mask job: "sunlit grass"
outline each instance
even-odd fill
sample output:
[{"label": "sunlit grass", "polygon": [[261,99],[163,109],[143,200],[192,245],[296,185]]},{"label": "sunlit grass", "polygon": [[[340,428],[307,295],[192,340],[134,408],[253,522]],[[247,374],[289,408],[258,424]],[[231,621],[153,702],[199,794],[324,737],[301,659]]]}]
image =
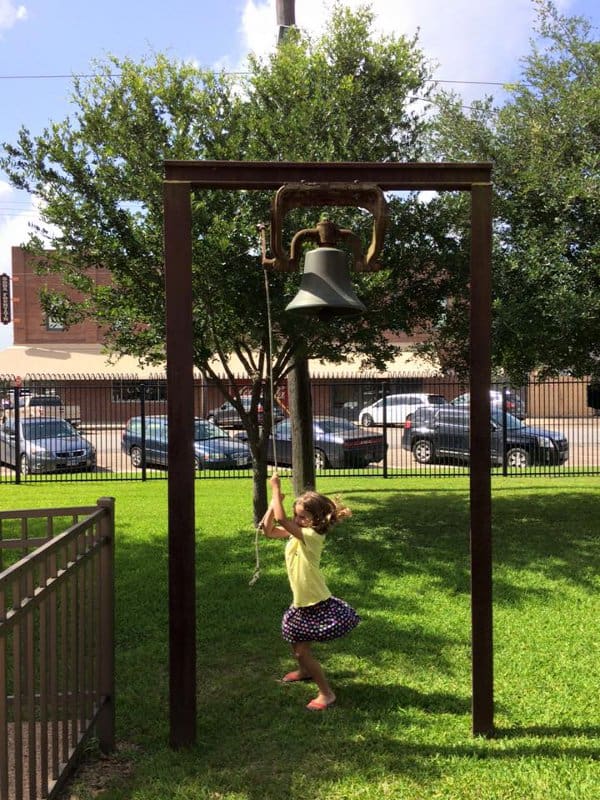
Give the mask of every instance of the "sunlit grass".
[{"label": "sunlit grass", "polygon": [[[117,541],[117,709],[119,749],[102,792],[80,781],[74,790],[80,798],[155,800],[190,798],[205,800],[380,800],[594,800],[600,796],[600,732],[597,671],[598,663],[600,486],[598,478],[493,478],[494,544],[495,739],[471,737],[469,522],[469,486],[466,478],[386,480],[375,478],[319,478],[319,490],[343,496],[355,515],[330,536],[323,563],[331,589],[357,607],[364,621],[349,637],[319,649],[339,699],[336,707],[324,714],[308,714],[303,708],[315,689],[308,684],[282,686],[277,680],[292,664],[279,632],[280,615],[289,601],[281,541],[260,540],[261,578],[253,588],[247,585],[255,566],[250,483],[239,479],[197,482],[198,698],[198,744],[189,751],[174,752],[168,748],[167,485],[162,482],[3,486],[3,508],[91,504],[102,494],[116,497]],[[122,762],[133,762],[133,772],[121,772]]]}]

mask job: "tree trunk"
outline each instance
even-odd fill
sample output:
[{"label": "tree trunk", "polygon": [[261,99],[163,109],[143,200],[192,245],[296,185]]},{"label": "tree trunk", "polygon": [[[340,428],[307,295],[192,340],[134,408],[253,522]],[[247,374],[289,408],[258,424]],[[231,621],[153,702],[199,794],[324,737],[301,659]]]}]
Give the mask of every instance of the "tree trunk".
[{"label": "tree trunk", "polygon": [[297,355],[294,360],[294,366],[288,374],[288,387],[293,448],[292,481],[294,494],[297,496],[306,490],[315,488],[315,478],[314,455],[312,424],[312,401],[308,361],[304,355]]}]

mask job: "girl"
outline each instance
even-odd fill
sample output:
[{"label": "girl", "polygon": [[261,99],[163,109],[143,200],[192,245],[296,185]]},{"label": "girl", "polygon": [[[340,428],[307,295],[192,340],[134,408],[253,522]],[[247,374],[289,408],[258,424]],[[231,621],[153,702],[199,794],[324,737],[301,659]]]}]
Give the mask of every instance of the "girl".
[{"label": "girl", "polygon": [[284,511],[279,477],[275,473],[270,479],[273,497],[261,524],[266,537],[288,539],[285,551],[286,568],[293,595],[293,603],[284,613],[282,621],[282,636],[290,645],[300,668],[283,676],[283,683],[312,680],[317,684],[320,693],[305,707],[312,711],[322,711],[332,706],[336,699],[319,662],[312,653],[312,643],[331,640],[345,635],[359,623],[360,618],[352,607],[344,601],[332,596],[320,571],[320,560],[325,541],[325,534],[333,526],[352,513],[349,509],[316,492],[310,491],[303,494],[294,503],[294,519],[289,519]]}]

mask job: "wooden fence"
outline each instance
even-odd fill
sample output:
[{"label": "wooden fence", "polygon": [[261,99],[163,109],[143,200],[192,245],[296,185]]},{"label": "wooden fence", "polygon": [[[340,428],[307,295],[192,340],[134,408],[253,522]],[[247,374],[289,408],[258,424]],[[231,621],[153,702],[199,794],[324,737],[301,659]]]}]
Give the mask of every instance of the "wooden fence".
[{"label": "wooden fence", "polygon": [[56,797],[80,754],[83,741],[95,730],[102,751],[109,752],[114,748],[114,499],[102,498],[93,507],[0,511],[0,800],[35,800]]}]

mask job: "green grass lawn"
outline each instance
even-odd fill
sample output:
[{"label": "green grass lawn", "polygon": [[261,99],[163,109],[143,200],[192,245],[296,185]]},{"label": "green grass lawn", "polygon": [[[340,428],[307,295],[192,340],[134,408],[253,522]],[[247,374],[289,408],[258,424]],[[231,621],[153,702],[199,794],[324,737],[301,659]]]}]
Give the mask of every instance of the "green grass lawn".
[{"label": "green grass lawn", "polygon": [[319,478],[319,491],[342,495],[355,515],[330,535],[323,561],[331,591],[353,603],[364,622],[348,637],[318,649],[339,699],[335,709],[314,715],[303,710],[315,690],[310,684],[282,685],[276,679],[293,666],[279,632],[280,615],[290,601],[281,542],[261,539],[261,577],[254,587],[247,585],[255,566],[250,482],[237,480],[197,481],[198,669],[198,744],[191,751],[173,752],[168,747],[166,484],[162,483],[43,484],[1,487],[4,509],[87,504],[106,494],[116,497],[117,543],[117,714],[119,750],[109,761],[91,761],[103,767],[101,781],[84,769],[68,796],[106,800],[381,800],[596,800],[600,795],[600,697],[598,687],[600,596],[600,482],[598,478],[493,478],[494,543],[495,739],[474,738],[471,734],[469,547],[468,542],[469,493],[465,478],[383,480],[352,478]]}]

